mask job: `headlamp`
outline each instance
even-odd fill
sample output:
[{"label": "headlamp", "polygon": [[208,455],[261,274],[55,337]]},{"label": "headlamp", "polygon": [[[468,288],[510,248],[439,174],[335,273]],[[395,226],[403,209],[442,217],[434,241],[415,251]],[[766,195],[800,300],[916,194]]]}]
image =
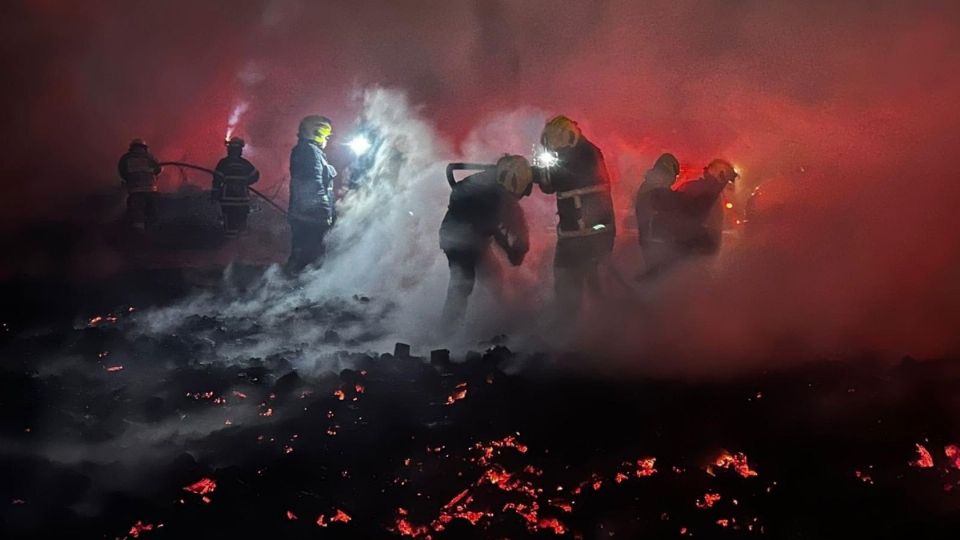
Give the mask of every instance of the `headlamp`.
[{"label": "headlamp", "polygon": [[353,137],[347,144],[357,157],[364,155],[371,147],[371,142],[366,136],[361,134]]}]

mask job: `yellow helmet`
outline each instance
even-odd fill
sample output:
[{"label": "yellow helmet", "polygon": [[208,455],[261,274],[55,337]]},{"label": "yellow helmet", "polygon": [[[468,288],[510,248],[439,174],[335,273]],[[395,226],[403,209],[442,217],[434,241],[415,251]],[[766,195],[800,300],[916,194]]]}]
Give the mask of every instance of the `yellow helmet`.
[{"label": "yellow helmet", "polygon": [[332,123],[328,117],[317,115],[310,115],[301,120],[298,133],[299,137],[315,141],[324,145],[326,141],[332,133]]},{"label": "yellow helmet", "polygon": [[580,129],[576,122],[565,116],[560,115],[553,118],[547,122],[542,132],[541,139],[541,143],[547,150],[554,151],[575,146],[579,141],[582,134]]},{"label": "yellow helmet", "polygon": [[496,165],[497,181],[504,189],[518,197],[522,197],[527,194],[530,187],[533,182],[533,172],[529,163],[523,156],[513,155],[506,155],[499,159]]},{"label": "yellow helmet", "polygon": [[704,170],[704,175],[725,183],[734,181],[739,175],[731,163],[722,159],[714,159]]}]

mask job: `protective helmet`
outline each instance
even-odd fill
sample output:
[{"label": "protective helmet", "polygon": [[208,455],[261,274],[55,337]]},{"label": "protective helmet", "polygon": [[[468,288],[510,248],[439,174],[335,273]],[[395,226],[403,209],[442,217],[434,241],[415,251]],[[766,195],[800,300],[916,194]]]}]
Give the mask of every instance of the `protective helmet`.
[{"label": "protective helmet", "polygon": [[575,146],[579,141],[582,134],[576,122],[564,116],[560,115],[553,118],[546,123],[541,135],[541,143],[547,150],[554,151]]},{"label": "protective helmet", "polygon": [[131,140],[130,145],[129,145],[131,149],[135,147],[139,147],[146,148],[149,146],[147,144],[143,139],[139,138],[135,138]]},{"label": "protective helmet", "polygon": [[533,182],[533,171],[527,159],[521,156],[515,155],[506,155],[499,159],[496,165],[497,183],[509,192],[518,197],[522,197],[528,194],[530,187]]},{"label": "protective helmet", "polygon": [[735,170],[733,165],[728,161],[721,159],[714,159],[704,170],[704,175],[707,177],[711,177],[721,182],[733,182],[739,175]]},{"label": "protective helmet", "polygon": [[238,137],[231,137],[227,142],[226,140],[225,145],[229,148],[237,148],[242,150],[245,146],[245,142],[242,138]]},{"label": "protective helmet", "polygon": [[332,133],[332,123],[328,117],[317,115],[311,115],[302,119],[299,126],[299,137],[314,140],[318,138],[327,139]]},{"label": "protective helmet", "polygon": [[671,172],[675,178],[680,173],[680,164],[677,158],[673,154],[667,153],[663,153],[657,160],[654,166],[656,168],[663,168],[663,169]]}]

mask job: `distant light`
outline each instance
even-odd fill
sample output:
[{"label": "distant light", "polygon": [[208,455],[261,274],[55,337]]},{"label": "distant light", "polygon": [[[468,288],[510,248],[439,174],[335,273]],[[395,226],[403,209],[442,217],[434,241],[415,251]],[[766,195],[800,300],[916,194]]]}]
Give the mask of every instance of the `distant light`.
[{"label": "distant light", "polygon": [[728,203],[725,203],[725,207],[728,209],[732,209],[734,205],[730,202],[726,202]]},{"label": "distant light", "polygon": [[550,151],[544,150],[539,153],[535,161],[537,165],[548,168],[553,166],[558,163],[559,159],[556,153]]},{"label": "distant light", "polygon": [[351,140],[347,144],[354,153],[355,155],[360,156],[366,153],[371,147],[371,143],[367,137],[363,135],[357,135]]}]

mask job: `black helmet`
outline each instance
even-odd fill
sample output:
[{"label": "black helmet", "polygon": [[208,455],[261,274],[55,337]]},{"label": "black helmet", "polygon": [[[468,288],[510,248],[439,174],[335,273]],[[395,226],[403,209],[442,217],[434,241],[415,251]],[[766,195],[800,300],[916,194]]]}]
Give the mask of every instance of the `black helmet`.
[{"label": "black helmet", "polygon": [[653,168],[662,168],[671,172],[674,177],[680,174],[680,165],[678,159],[673,154],[667,153],[663,153],[657,160]]}]

